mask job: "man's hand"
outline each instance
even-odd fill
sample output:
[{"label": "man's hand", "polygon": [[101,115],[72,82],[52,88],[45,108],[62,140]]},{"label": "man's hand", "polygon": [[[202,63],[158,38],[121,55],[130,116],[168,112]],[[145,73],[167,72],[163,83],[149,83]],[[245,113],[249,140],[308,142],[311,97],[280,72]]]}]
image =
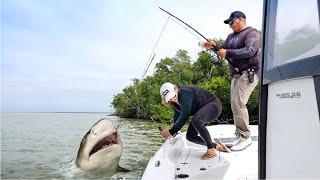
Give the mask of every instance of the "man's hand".
[{"label": "man's hand", "polygon": [[221,58],[225,58],[226,56],[226,54],[227,50],[225,49],[219,49],[221,50],[217,51],[217,53]]},{"label": "man's hand", "polygon": [[163,130],[159,133],[163,136],[162,137],[166,138],[166,139],[171,137],[172,136],[169,131],[168,129],[165,129]]},{"label": "man's hand", "polygon": [[216,46],[216,43],[215,42],[211,40],[212,41],[207,41],[201,45],[203,46],[203,47],[207,49],[214,48],[212,47]]}]

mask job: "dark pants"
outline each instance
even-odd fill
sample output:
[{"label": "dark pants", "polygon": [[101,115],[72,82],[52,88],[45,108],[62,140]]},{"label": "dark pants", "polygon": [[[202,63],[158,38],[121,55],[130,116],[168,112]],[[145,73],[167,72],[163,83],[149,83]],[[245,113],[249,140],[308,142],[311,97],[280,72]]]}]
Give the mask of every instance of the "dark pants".
[{"label": "dark pants", "polygon": [[[222,106],[221,102],[217,99],[218,100],[209,103],[201,107],[194,115],[191,123],[188,127],[188,129],[186,135],[186,139],[194,143],[203,145],[207,146],[208,149],[215,147],[216,147],[216,143],[212,142],[212,140],[208,131],[205,125],[214,120],[219,116],[222,110]],[[200,136],[197,135],[199,134]]]}]

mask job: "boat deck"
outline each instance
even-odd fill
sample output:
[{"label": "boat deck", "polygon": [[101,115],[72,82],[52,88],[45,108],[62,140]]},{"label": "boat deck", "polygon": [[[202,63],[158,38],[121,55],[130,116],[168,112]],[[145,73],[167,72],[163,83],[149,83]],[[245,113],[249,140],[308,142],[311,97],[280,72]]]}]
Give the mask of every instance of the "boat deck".
[{"label": "boat deck", "polygon": [[[150,160],[142,178],[146,180],[151,179],[227,179],[258,179],[258,143],[257,139],[258,131],[258,126],[250,126],[251,133],[253,141],[252,145],[242,151],[227,153],[220,153],[216,156],[208,160],[201,160],[201,157],[206,150],[206,147],[187,141],[185,137],[185,133],[178,134],[176,137],[166,140],[164,143]],[[211,137],[218,138],[223,142],[231,141],[233,139],[235,127],[234,125],[217,125],[207,127],[210,133]]]}]

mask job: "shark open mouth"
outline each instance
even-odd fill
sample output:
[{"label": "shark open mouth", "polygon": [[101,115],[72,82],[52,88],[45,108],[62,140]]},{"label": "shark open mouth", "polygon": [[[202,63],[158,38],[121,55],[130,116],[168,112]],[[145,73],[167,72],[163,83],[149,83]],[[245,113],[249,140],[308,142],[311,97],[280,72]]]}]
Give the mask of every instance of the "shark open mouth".
[{"label": "shark open mouth", "polygon": [[114,132],[114,133],[105,137],[98,142],[92,149],[89,154],[89,156],[90,156],[95,153],[99,151],[110,147],[115,144],[118,144],[118,136],[117,132]]}]

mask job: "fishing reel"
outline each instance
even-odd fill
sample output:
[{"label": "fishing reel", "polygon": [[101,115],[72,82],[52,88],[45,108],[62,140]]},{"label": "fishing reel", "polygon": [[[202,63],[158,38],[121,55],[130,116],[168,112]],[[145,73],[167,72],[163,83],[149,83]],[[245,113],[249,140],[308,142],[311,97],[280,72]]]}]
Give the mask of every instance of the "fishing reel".
[{"label": "fishing reel", "polygon": [[210,49],[210,53],[211,57],[210,55],[210,60],[214,65],[219,67],[223,66],[223,59],[218,56],[217,54],[213,53],[212,52]]},{"label": "fishing reel", "polygon": [[203,42],[199,42],[198,44],[202,49],[203,50],[207,51],[208,53],[209,51],[210,56],[210,60],[214,65],[219,67],[223,66],[223,59],[216,54],[213,49],[207,49],[203,47]]}]

